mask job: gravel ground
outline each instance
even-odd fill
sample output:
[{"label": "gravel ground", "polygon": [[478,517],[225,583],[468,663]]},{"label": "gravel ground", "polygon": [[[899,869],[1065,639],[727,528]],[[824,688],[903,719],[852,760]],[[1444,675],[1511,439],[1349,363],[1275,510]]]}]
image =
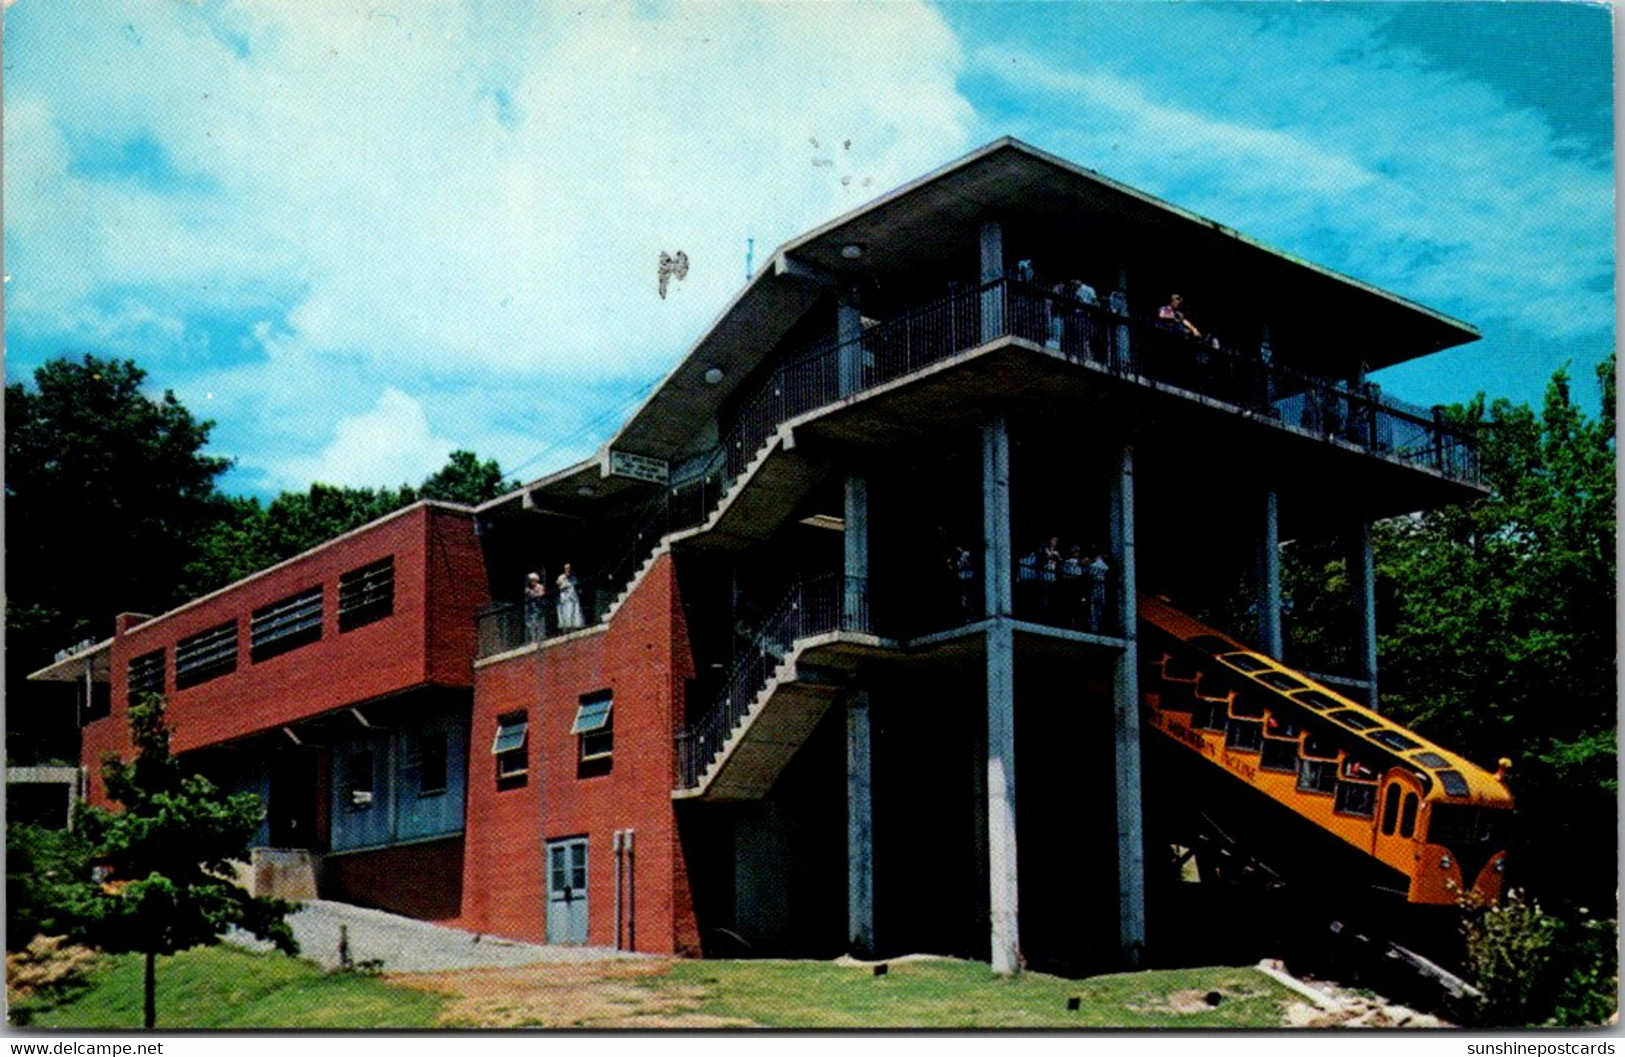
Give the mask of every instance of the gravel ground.
[{"label": "gravel ground", "polygon": [[[546,946],[479,935],[366,908],[322,900],[310,900],[288,918],[301,947],[301,956],[328,969],[338,968],[341,926],[345,926],[352,963],[381,960],[383,971],[393,973],[522,966],[543,963],[578,963],[644,957],[607,948]],[[247,949],[265,950],[271,947],[243,933],[232,933],[226,940]]]}]

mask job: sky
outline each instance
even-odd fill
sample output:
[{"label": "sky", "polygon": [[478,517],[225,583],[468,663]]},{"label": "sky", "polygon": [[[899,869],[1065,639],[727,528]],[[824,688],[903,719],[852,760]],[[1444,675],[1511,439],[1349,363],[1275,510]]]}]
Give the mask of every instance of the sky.
[{"label": "sky", "polygon": [[[576,3],[181,0],[8,0],[4,13],[4,338],[8,383],[62,354],[130,357],[214,427],[210,451],[235,460],[221,487],[266,498],[319,481],[360,487],[415,483],[461,447],[498,460],[508,474],[528,481],[591,454],[702,334],[775,245],[1006,134],[1226,224],[1274,246],[1476,324],[1484,340],[1377,375],[1387,393],[1424,406],[1487,394],[1538,403],[1551,372],[1571,362],[1577,393],[1595,408],[1591,368],[1615,342],[1612,13],[1593,3],[846,3]],[[658,255],[682,249],[691,269],[658,296]]]}]

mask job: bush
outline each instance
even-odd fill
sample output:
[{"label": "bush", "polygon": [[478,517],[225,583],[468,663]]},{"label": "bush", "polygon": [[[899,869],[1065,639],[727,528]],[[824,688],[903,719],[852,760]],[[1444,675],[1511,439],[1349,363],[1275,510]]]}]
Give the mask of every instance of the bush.
[{"label": "bush", "polygon": [[1500,1026],[1553,1025],[1572,1026],[1604,1023],[1617,1012],[1617,924],[1612,921],[1586,920],[1570,922],[1544,911],[1535,900],[1514,889],[1496,906],[1472,900],[1464,901],[1463,933],[1466,941],[1467,967],[1481,995],[1471,1015],[1478,1024]]}]

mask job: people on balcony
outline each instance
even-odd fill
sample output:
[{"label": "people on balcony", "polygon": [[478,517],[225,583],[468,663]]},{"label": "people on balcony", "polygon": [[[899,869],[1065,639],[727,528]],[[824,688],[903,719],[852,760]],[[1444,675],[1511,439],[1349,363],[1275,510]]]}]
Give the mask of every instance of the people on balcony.
[{"label": "people on balcony", "polygon": [[1171,293],[1168,302],[1160,308],[1158,314],[1159,324],[1168,330],[1198,339],[1203,337],[1202,333],[1183,311],[1183,296],[1177,293]]},{"label": "people on balcony", "polygon": [[546,606],[549,600],[546,584],[541,574],[534,571],[528,574],[524,594],[524,615],[527,641],[532,642],[539,641],[546,637]]},{"label": "people on balcony", "polygon": [[564,563],[563,569],[556,582],[557,592],[556,608],[558,628],[562,631],[583,628],[585,624],[577,580],[570,563]]}]

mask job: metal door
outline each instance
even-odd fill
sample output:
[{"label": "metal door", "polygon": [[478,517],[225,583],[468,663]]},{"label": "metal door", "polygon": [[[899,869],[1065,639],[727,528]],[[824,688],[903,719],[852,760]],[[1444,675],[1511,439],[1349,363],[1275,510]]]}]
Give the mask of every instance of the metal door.
[{"label": "metal door", "polygon": [[588,939],[587,853],[588,842],[585,837],[548,842],[548,902],[546,914],[547,943],[563,945],[584,945]]}]

